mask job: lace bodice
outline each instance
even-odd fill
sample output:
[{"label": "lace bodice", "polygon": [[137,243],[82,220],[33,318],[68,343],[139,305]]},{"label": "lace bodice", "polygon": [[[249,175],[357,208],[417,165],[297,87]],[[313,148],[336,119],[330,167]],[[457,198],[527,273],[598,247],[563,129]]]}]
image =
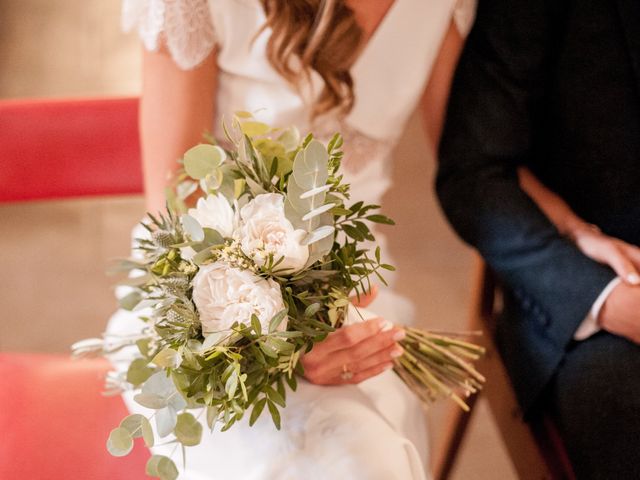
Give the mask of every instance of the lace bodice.
[{"label": "lace bodice", "polygon": [[[265,18],[260,0],[123,0],[123,27],[128,30],[136,29],[147,49],[156,51],[161,40],[165,42],[172,57],[180,68],[189,69],[201,62],[216,47],[218,51],[218,86],[216,107],[217,113],[212,125],[216,134],[221,136],[220,119],[238,110],[252,111],[261,120],[277,126],[296,125],[303,131],[311,130],[320,138],[328,138],[338,130],[345,136],[345,171],[351,181],[353,193],[363,200],[378,204],[390,184],[389,154],[417,103],[428,79],[439,48],[450,23],[454,21],[461,33],[466,34],[473,20],[476,0],[396,0],[352,68],[355,86],[356,104],[346,119],[328,118],[314,125],[309,124],[309,111],[314,98],[305,98],[281,77],[271,66],[266,57],[266,45],[271,31],[267,29],[256,35],[264,24]],[[312,75],[312,92],[321,92],[322,82],[318,75]]]}]

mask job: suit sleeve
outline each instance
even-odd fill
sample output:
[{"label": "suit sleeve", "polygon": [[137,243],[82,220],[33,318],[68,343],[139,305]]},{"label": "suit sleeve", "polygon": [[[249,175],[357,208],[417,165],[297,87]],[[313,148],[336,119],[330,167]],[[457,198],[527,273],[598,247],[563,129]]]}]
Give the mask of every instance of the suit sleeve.
[{"label": "suit sleeve", "polygon": [[550,56],[554,47],[555,5],[560,2],[537,0],[480,0],[475,25],[470,34],[455,75],[439,156],[440,163],[436,183],[437,193],[443,209],[453,227],[464,240],[476,248],[509,288],[525,296],[550,318],[549,335],[560,347],[566,346],[604,288],[616,276],[611,270],[587,258],[571,243],[564,239],[537,206],[519,187],[516,168],[532,159],[535,137],[543,120],[543,111]]}]

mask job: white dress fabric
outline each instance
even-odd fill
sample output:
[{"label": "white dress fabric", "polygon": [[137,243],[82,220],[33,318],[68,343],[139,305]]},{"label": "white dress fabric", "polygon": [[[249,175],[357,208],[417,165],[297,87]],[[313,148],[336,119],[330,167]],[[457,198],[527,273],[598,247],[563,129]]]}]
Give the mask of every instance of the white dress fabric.
[{"label": "white dress fabric", "polygon": [[[260,0],[123,0],[123,28],[137,30],[146,48],[155,51],[161,38],[178,66],[184,69],[194,68],[216,47],[218,67],[217,113],[212,125],[215,133],[221,138],[221,119],[239,110],[255,112],[257,118],[275,126],[297,125],[301,132],[311,131],[324,141],[338,131],[345,137],[345,179],[351,182],[352,199],[379,204],[391,183],[390,154],[420,98],[447,30],[452,21],[465,36],[473,21],[476,0],[395,0],[351,70],[354,79],[356,102],[348,116],[341,120],[330,117],[312,125],[308,122],[312,97],[304,98],[273,69],[266,58],[265,49],[270,33],[268,29],[256,36],[266,20]],[[288,393],[287,406],[282,413],[282,431],[276,431],[266,413],[252,428],[242,421],[226,432],[205,433],[201,445],[187,449],[187,464],[179,479],[305,480],[345,479],[368,480],[427,480],[428,450],[425,413],[420,402],[392,372],[387,372],[356,386],[319,387],[302,380],[297,391]],[[383,288],[369,309],[395,323],[411,323],[412,307],[410,303],[391,289]],[[131,312],[119,311],[109,321],[107,334],[122,335],[139,331],[143,325]],[[131,412],[151,413],[133,401],[128,391],[123,397]],[[319,92],[322,84],[318,76],[313,74],[310,92]],[[170,455],[174,446],[156,446],[152,453]],[[116,367],[124,368],[121,361],[132,353],[125,351],[113,358]],[[384,244],[384,238],[377,233],[377,241]]]}]

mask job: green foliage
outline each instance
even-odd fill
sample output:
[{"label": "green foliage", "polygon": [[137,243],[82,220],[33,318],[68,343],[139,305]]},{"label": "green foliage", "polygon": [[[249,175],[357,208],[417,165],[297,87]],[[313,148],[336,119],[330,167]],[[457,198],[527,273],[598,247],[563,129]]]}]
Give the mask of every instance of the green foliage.
[{"label": "green foliage", "polygon": [[[273,129],[241,111],[224,130],[233,147],[227,150],[212,144],[200,144],[185,153],[164,214],[150,216],[143,224],[150,236],[136,240],[141,259],[122,261],[117,270],[132,273],[125,282],[135,289],[120,301],[123,308],[145,312],[148,327],[136,341],[140,356],[131,362],[125,378],[136,390],[134,401],[155,411],[152,416],[130,415],[112,432],[107,443],[109,451],[116,456],[126,455],[133,447],[133,438],[143,437],[148,447],[154,444],[153,416],[157,436],[182,448],[200,444],[204,422],[211,430],[217,423],[224,432],[248,414],[252,426],[266,410],[278,430],[282,421],[279,409],[286,407],[286,388],[297,389],[297,377],[303,373],[300,356],[344,323],[351,296],[369,291],[373,277],[385,282],[381,272],[394,269],[383,262],[380,249],[375,247],[373,224],[393,225],[393,221],[378,212],[379,206],[355,202],[350,207],[349,188],[340,173],[342,137],[336,134],[326,146],[309,135],[302,140],[297,129]],[[259,266],[238,247],[238,243],[201,224],[187,212],[187,199],[221,193],[236,210],[261,193],[276,193],[285,196],[285,215],[294,228],[304,230],[302,243],[310,248],[307,264],[297,272],[283,271],[279,265],[282,259],[270,257]],[[263,325],[255,314],[226,331],[205,335],[192,296],[193,280],[200,267],[214,261],[225,261],[279,283],[285,308]],[[171,458],[155,455],[147,462],[146,473],[164,479],[175,479],[179,473]],[[201,421],[190,412],[198,409],[206,416]]]}]

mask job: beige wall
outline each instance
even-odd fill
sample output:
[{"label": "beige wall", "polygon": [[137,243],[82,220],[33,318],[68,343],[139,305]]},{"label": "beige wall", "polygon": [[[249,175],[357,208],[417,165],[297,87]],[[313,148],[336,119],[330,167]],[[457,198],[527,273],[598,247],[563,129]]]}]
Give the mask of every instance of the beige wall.
[{"label": "beige wall", "polygon": [[[124,197],[25,203],[0,206],[0,258],[3,269],[0,278],[0,350],[65,352],[72,341],[89,336],[98,335],[115,306],[111,286],[114,281],[103,273],[109,258],[127,256],[130,229],[143,213],[142,199],[135,197]],[[136,39],[120,34],[118,27],[118,3],[93,0],[5,0],[0,18],[0,98],[103,95],[133,95],[139,91],[139,53]],[[394,157],[395,184],[384,203],[385,209],[399,224],[389,232],[391,253],[396,257],[399,271],[398,288],[417,303],[420,325],[440,329],[461,329],[465,327],[470,290],[471,253],[451,232],[439,211],[432,192],[434,165],[423,137],[419,117],[415,115]],[[484,404],[480,401],[455,477],[459,479],[507,479],[515,477]],[[440,405],[432,410],[434,442],[438,441],[439,426],[446,406]]]}]

